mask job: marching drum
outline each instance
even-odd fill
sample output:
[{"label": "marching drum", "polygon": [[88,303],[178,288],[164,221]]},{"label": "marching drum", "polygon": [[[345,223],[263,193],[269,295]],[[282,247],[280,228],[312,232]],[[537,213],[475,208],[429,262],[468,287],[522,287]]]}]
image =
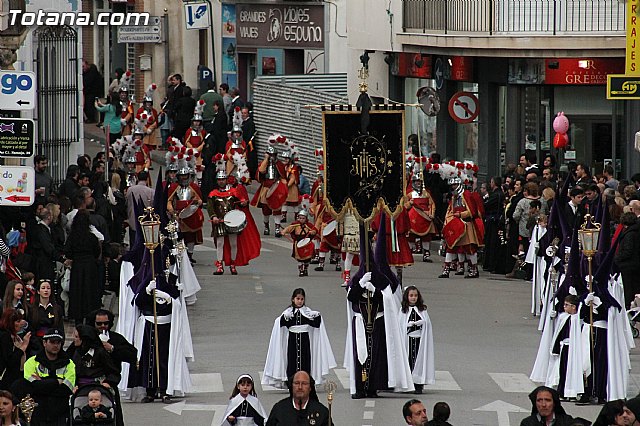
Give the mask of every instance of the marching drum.
[{"label": "marching drum", "polygon": [[280,181],[273,183],[269,189],[266,195],[266,202],[269,208],[273,210],[277,210],[281,208],[284,204],[287,198],[288,194],[288,190],[287,185]]},{"label": "marching drum", "polygon": [[313,242],[310,238],[305,238],[301,240],[296,243],[298,257],[302,260],[310,259],[314,255],[315,249]]},{"label": "marching drum", "polygon": [[337,220],[332,220],[331,222],[327,223],[324,227],[322,231],[322,236],[326,241],[326,242],[332,246],[337,247],[339,244],[337,233]]},{"label": "marching drum", "polygon": [[196,204],[191,204],[181,210],[178,216],[181,220],[188,228],[193,229],[197,229],[201,228],[204,221],[204,217],[202,211]]},{"label": "marching drum", "polygon": [[244,230],[247,225],[247,221],[246,216],[244,212],[240,210],[232,210],[224,215],[224,224],[226,231],[230,234],[237,234]]},{"label": "marching drum", "polygon": [[459,218],[453,217],[444,227],[442,231],[442,235],[446,242],[448,247],[452,249],[459,240],[465,235],[466,227],[465,223]]}]

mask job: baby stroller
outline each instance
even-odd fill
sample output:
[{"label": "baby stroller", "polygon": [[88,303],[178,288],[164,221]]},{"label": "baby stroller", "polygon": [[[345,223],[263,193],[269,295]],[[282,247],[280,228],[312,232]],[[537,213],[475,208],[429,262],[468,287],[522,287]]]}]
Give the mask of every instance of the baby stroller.
[{"label": "baby stroller", "polygon": [[[112,392],[107,388],[97,383],[93,384],[89,384],[79,387],[75,393],[71,398],[70,405],[70,413],[71,425],[76,426],[88,426],[93,425],[116,426],[116,408],[117,402]],[[80,414],[82,408],[88,404],[88,397],[89,391],[98,390],[102,393],[102,405],[108,408],[111,414],[110,418],[104,419],[96,419],[90,422],[83,421]]]},{"label": "baby stroller", "polygon": [[636,325],[637,322],[640,321],[640,307],[634,307],[635,303],[633,301],[631,309],[627,310],[627,315],[629,319],[633,338],[637,338],[640,334],[640,331]]}]

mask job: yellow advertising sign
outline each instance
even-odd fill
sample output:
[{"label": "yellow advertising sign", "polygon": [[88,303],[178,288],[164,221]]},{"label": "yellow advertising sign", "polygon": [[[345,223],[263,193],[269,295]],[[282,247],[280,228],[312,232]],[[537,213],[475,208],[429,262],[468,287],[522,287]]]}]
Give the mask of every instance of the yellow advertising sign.
[{"label": "yellow advertising sign", "polygon": [[640,0],[627,0],[627,11],[626,56],[625,67],[627,76],[640,76],[640,55],[638,54],[640,43],[639,31],[640,29]]}]

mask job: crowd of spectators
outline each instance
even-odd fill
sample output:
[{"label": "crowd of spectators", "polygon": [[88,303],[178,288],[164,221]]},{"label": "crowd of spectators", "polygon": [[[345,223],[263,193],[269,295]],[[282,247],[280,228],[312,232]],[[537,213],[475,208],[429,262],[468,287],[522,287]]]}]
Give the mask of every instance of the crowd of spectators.
[{"label": "crowd of spectators", "polygon": [[[553,203],[560,202],[558,212],[568,231],[581,226],[587,213],[595,214],[601,203],[606,207],[611,234],[602,237],[611,238],[620,233],[619,249],[615,261],[626,277],[625,286],[632,295],[640,291],[637,278],[640,271],[640,247],[638,217],[640,213],[640,174],[633,175],[630,180],[616,179],[613,167],[608,164],[604,166],[602,173],[592,175],[588,166],[582,163],[569,163],[566,171],[560,172],[554,156],[546,155],[541,166],[537,164],[534,151],[521,155],[519,164],[510,166],[504,175],[490,178],[485,192],[481,190],[485,208],[485,243],[483,269],[494,274],[502,274],[509,278],[531,279],[531,265],[524,263],[525,255],[532,241],[532,231],[537,223],[547,224]],[[564,185],[571,174],[570,185]]]}]

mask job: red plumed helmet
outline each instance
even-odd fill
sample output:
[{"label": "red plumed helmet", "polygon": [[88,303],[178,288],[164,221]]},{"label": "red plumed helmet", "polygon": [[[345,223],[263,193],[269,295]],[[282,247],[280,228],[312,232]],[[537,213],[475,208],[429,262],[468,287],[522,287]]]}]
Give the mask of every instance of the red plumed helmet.
[{"label": "red plumed helmet", "polygon": [[437,163],[433,165],[433,169],[436,170],[438,170],[440,166],[438,163]]},{"label": "red plumed helmet", "polygon": [[479,167],[477,165],[473,165],[472,169],[474,173],[477,173],[479,171]]},{"label": "red plumed helmet", "polygon": [[179,153],[178,155],[178,159],[182,159],[184,158],[184,154],[183,153]]},{"label": "red plumed helmet", "polygon": [[320,171],[324,171],[324,166],[325,165],[321,164],[318,166],[318,170]]},{"label": "red plumed helmet", "polygon": [[452,166],[455,166],[456,163],[455,160],[452,160],[448,163]]},{"label": "red plumed helmet", "polygon": [[193,148],[188,148],[186,152],[188,155],[192,155],[193,153]]},{"label": "red plumed helmet", "polygon": [[125,75],[128,77],[132,75],[130,74],[132,74],[130,70],[127,70],[125,73]]},{"label": "red plumed helmet", "polygon": [[186,146],[182,146],[180,149],[181,152],[184,153],[185,153],[187,149]]},{"label": "red plumed helmet", "polygon": [[213,158],[213,160],[217,162],[218,161],[222,160],[223,156],[221,153],[217,153]]},{"label": "red plumed helmet", "polygon": [[169,152],[173,152],[174,151],[173,147],[174,148],[173,146],[168,146],[168,148],[167,148]]},{"label": "red plumed helmet", "polygon": [[431,163],[427,163],[429,164],[426,164],[425,168],[427,169],[425,170],[431,170],[433,166]]},{"label": "red plumed helmet", "polygon": [[176,162],[176,158],[172,156],[170,159],[171,162]]},{"label": "red plumed helmet", "polygon": [[154,82],[151,86],[152,89],[155,90],[157,89],[157,86]]},{"label": "red plumed helmet", "polygon": [[201,99],[202,100],[200,100],[197,102],[201,105],[204,105],[205,103],[205,101]]},{"label": "red plumed helmet", "polygon": [[234,110],[236,112],[240,112],[241,108],[240,110],[240,107],[236,106]]},{"label": "red plumed helmet", "polygon": [[466,166],[466,168],[467,170],[471,170],[473,166],[472,165],[471,163],[467,163]]},{"label": "red plumed helmet", "polygon": [[278,136],[276,140],[278,141],[276,142],[282,143],[286,142],[286,137],[285,137],[281,135],[279,136]]},{"label": "red plumed helmet", "polygon": [[195,157],[195,158],[199,158],[201,154],[201,153],[197,151],[193,154]]}]

